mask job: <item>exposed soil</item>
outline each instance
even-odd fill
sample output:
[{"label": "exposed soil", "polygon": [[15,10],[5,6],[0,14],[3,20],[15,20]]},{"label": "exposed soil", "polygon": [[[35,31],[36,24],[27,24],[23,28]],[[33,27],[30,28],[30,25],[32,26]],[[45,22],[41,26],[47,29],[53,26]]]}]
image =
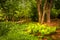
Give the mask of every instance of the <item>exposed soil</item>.
[{"label": "exposed soil", "polygon": [[51,19],[51,21],[50,25],[55,26],[60,26],[60,19]]},{"label": "exposed soil", "polygon": [[60,26],[60,19],[51,19],[51,22],[50,23],[46,23],[46,22],[43,24],[48,24],[50,26]]},{"label": "exposed soil", "polygon": [[[57,28],[56,33],[50,35],[53,40],[60,40],[60,29],[58,29]],[[48,25],[52,26],[55,26],[60,27],[60,19],[52,19],[50,24]]]}]

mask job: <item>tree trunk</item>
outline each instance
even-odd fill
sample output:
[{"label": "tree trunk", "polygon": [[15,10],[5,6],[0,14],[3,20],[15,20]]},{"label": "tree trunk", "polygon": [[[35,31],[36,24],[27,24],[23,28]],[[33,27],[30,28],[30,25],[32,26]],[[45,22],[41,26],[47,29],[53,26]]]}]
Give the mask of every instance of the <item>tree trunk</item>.
[{"label": "tree trunk", "polygon": [[52,5],[52,2],[54,1],[50,0],[50,4],[49,2],[47,9],[48,7],[47,12],[47,23],[50,23],[50,13]]},{"label": "tree trunk", "polygon": [[43,11],[41,23],[42,25],[44,23],[44,19],[46,12],[46,10],[47,0],[45,0],[44,7],[43,6]]},{"label": "tree trunk", "polygon": [[47,23],[50,23],[50,7],[47,12]]},{"label": "tree trunk", "polygon": [[38,17],[38,21],[40,24],[41,20],[41,6],[42,0],[37,0],[37,5]]}]

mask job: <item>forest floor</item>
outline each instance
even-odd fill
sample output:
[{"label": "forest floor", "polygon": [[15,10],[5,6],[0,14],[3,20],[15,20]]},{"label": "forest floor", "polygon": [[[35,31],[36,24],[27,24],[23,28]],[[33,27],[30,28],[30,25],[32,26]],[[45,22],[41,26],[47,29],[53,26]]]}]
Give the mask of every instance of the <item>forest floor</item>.
[{"label": "forest floor", "polygon": [[51,21],[50,25],[53,26],[60,26],[60,19],[51,19]]},{"label": "forest floor", "polygon": [[[60,40],[60,29],[58,29],[57,28],[56,33],[49,35],[53,40]],[[60,19],[52,19],[50,24],[48,25],[52,26],[56,26],[60,28]]]},{"label": "forest floor", "polygon": [[60,19],[51,19],[51,22],[49,23],[45,22],[43,23],[49,26],[54,26],[52,27],[56,26],[60,26]]},{"label": "forest floor", "polygon": [[[50,36],[55,40],[60,40],[60,29],[59,29],[55,31],[57,32],[56,33]],[[59,26],[60,28],[60,19],[54,19],[56,20],[52,20],[51,24],[54,26],[58,26],[57,27]]]}]

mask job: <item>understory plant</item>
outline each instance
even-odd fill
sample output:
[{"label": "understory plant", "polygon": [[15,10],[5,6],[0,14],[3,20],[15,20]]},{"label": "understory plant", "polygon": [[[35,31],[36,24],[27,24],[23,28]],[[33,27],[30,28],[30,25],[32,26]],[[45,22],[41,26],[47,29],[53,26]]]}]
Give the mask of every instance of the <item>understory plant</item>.
[{"label": "understory plant", "polygon": [[26,33],[31,34],[36,34],[40,33],[40,35],[48,35],[55,32],[56,31],[56,27],[52,27],[42,24],[44,25],[42,25],[38,23],[33,23],[35,24],[31,23],[27,25],[29,26],[26,28]]},{"label": "understory plant", "polygon": [[[12,22],[0,22],[0,40],[39,40],[43,38],[45,36],[43,35],[50,34],[56,31],[56,27],[50,27],[46,25],[42,25],[38,23],[29,23],[23,24],[19,24]],[[49,38],[48,37],[48,39],[49,39]]]}]

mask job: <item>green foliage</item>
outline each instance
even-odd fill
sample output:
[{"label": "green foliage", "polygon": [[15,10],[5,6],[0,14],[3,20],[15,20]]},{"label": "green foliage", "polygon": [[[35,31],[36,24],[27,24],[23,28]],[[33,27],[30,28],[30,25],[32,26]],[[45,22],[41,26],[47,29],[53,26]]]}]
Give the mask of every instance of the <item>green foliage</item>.
[{"label": "green foliage", "polygon": [[[1,9],[0,13],[0,17],[1,15],[0,20],[5,21],[6,17],[7,15],[8,18],[7,19],[10,21],[12,21],[12,19],[17,20],[19,20],[23,18],[32,18],[34,22],[36,19],[37,21],[38,16],[37,12],[37,8],[36,4],[37,6],[36,0],[1,0],[0,3],[0,11]],[[60,4],[59,2],[60,2],[59,0],[53,0],[53,4],[51,12],[51,19],[53,16],[53,18],[57,17],[60,13],[60,6],[59,8]],[[41,10],[43,10],[44,0],[42,0],[42,5]],[[59,10],[58,11],[58,9],[59,9]]]},{"label": "green foliage", "polygon": [[[49,40],[50,40],[50,36],[49,38],[42,35],[50,34],[56,31],[56,27],[50,27],[45,25],[41,25],[38,23],[33,23],[23,24],[19,24],[12,22],[0,22],[0,40],[38,40],[39,38],[42,39],[42,37],[47,38]],[[33,36],[38,33],[39,33],[40,33],[40,36]]]},{"label": "green foliage", "polygon": [[30,34],[30,33],[34,34],[39,33],[42,35],[50,34],[55,32],[56,31],[56,27],[50,27],[46,25],[40,25],[39,23],[37,24],[30,23],[27,28],[26,30],[28,30],[26,32]]},{"label": "green foliage", "polygon": [[[27,24],[18,24],[11,22],[0,22],[0,40],[37,40],[39,39],[35,36],[29,35],[24,32],[24,30],[27,26]],[[3,34],[3,35],[2,36],[2,34]]]},{"label": "green foliage", "polygon": [[8,29],[14,25],[10,22],[9,23],[5,22],[0,22],[0,36],[6,35],[10,29]]},{"label": "green foliage", "polygon": [[60,9],[58,10],[54,8],[52,8],[51,13],[51,18],[57,18],[57,17],[60,13]]},{"label": "green foliage", "polygon": [[[3,15],[8,17],[8,20],[12,20],[13,16],[16,21],[18,18],[23,18],[21,17],[27,18],[31,18],[29,17],[33,16],[32,6],[33,7],[32,5],[34,5],[35,8],[36,4],[35,6],[36,1],[34,0],[7,0],[3,1],[5,2],[4,4],[2,0],[1,0],[1,4],[0,2],[2,8],[3,8],[4,13],[6,13]],[[3,3],[3,4],[2,5],[2,3]],[[5,19],[6,19],[6,18],[5,17]]]},{"label": "green foliage", "polygon": [[54,0],[55,2],[55,8],[59,10],[60,8],[60,0]]},{"label": "green foliage", "polygon": [[0,20],[4,20],[4,13],[2,11],[2,7],[0,10]]}]

